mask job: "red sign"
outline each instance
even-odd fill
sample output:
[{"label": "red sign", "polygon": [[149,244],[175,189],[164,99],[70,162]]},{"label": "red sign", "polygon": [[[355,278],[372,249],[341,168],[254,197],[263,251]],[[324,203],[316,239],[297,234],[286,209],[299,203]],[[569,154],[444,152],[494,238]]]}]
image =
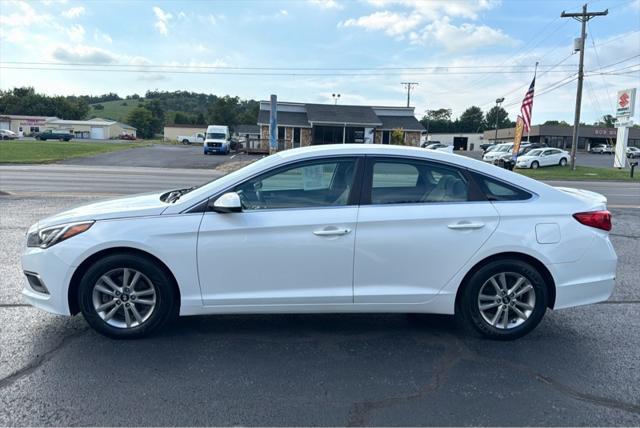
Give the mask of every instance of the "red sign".
[{"label": "red sign", "polygon": [[626,107],[629,103],[629,94],[625,92],[621,94],[621,95],[619,98],[619,106],[622,108]]}]

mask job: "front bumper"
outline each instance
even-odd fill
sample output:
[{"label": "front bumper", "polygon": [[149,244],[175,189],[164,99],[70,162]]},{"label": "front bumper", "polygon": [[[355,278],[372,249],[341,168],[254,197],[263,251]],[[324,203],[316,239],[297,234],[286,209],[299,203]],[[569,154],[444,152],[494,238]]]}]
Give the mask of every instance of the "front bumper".
[{"label": "front bumper", "polygon": [[59,258],[54,251],[50,251],[38,248],[27,248],[23,254],[22,259],[22,267],[24,272],[32,275],[36,275],[45,287],[46,292],[31,285],[25,275],[25,285],[22,291],[23,299],[28,303],[37,308],[53,313],[63,315],[70,315],[68,299],[68,286],[70,282],[73,271],[72,267]]},{"label": "front bumper", "polygon": [[227,153],[229,150],[228,146],[223,146],[225,145],[218,147],[204,147],[204,152],[205,154],[214,153]]}]

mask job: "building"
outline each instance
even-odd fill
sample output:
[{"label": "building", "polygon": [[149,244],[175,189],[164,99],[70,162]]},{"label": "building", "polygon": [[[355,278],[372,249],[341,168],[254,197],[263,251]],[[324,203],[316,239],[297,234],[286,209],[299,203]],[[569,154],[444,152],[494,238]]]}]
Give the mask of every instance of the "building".
[{"label": "building", "polygon": [[473,151],[477,151],[481,150],[480,145],[485,142],[484,134],[480,133],[430,133],[427,135],[423,132],[423,136],[427,138],[427,142],[437,142],[448,145],[453,145],[454,150]]},{"label": "building", "polygon": [[176,141],[178,136],[189,136],[200,133],[202,134],[206,133],[207,125],[166,125],[164,128],[164,141]]},{"label": "building", "polygon": [[[573,126],[551,125],[536,125],[531,127],[528,139],[529,142],[544,143],[551,147],[566,149],[570,149],[572,142]],[[579,136],[577,150],[586,151],[591,147],[600,144],[615,144],[618,129],[584,125],[579,128]],[[515,128],[497,129],[497,140],[495,130],[488,130],[484,132],[484,139],[488,142],[513,142],[515,130]],[[630,128],[629,133],[628,146],[640,147],[640,128]],[[526,134],[522,141],[527,141]]]},{"label": "building", "polygon": [[66,120],[55,117],[16,115],[0,115],[0,129],[8,129],[13,131],[22,136],[31,136],[38,133],[48,131],[64,132],[73,134],[75,138],[102,140],[116,138],[124,134],[136,136],[136,128],[116,121],[99,118],[95,118],[87,120]]},{"label": "building", "polygon": [[[414,115],[414,107],[384,107],[284,102],[277,102],[278,142],[278,151],[296,147],[323,144],[364,143],[373,143],[390,144],[394,130],[401,132],[404,144],[419,145],[421,132],[425,130]],[[261,101],[258,119],[262,149],[268,149],[270,113],[270,101]]]},{"label": "building", "polygon": [[248,125],[245,124],[241,125],[235,125],[233,135],[236,138],[246,138],[248,134],[250,140],[255,140],[260,138],[260,127],[257,125]]}]

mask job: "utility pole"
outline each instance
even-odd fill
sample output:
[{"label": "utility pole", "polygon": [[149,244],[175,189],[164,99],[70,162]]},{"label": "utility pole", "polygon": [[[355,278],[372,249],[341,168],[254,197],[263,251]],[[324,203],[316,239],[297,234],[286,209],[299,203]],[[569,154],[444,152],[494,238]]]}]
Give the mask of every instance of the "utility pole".
[{"label": "utility pole", "polygon": [[494,143],[497,144],[498,130],[498,119],[499,109],[502,102],[504,102],[505,98],[501,97],[496,99],[496,106],[495,113],[496,111],[495,128],[495,134]]},{"label": "utility pole", "polygon": [[401,82],[401,84],[407,88],[407,107],[410,107],[410,93],[413,88],[420,84],[417,82]]},{"label": "utility pole", "polygon": [[608,14],[608,9],[602,12],[587,12],[587,4],[584,4],[581,13],[565,13],[564,10],[561,14],[561,18],[573,18],[582,23],[581,24],[580,53],[579,61],[578,80],[577,91],[573,133],[571,151],[571,169],[575,170],[576,166],[575,161],[577,145],[579,137],[579,126],[581,106],[583,81],[584,75],[584,53],[586,34],[586,23],[592,18],[596,16],[604,16]]}]

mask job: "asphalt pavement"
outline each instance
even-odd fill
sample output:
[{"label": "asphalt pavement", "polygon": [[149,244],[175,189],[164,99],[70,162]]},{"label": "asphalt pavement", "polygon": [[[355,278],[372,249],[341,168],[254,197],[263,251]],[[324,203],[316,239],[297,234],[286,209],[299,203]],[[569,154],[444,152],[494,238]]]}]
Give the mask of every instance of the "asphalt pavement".
[{"label": "asphalt pavement", "polygon": [[640,210],[613,208],[614,224],[611,238],[619,258],[616,288],[610,302],[548,313],[539,328],[516,342],[492,342],[466,335],[449,316],[426,316],[400,314],[207,316],[182,318],[158,335],[139,341],[114,341],[92,332],[81,317],[69,318],[47,314],[23,304],[19,292],[24,283],[19,260],[27,227],[39,218],[110,194],[154,190],[178,181],[186,185],[210,179],[212,171],[138,170],[90,168],[83,173],[75,166],[0,167],[0,189],[11,188],[13,195],[0,197],[0,394],[0,425],[350,425],[573,425],[640,426],[640,263]]}]

